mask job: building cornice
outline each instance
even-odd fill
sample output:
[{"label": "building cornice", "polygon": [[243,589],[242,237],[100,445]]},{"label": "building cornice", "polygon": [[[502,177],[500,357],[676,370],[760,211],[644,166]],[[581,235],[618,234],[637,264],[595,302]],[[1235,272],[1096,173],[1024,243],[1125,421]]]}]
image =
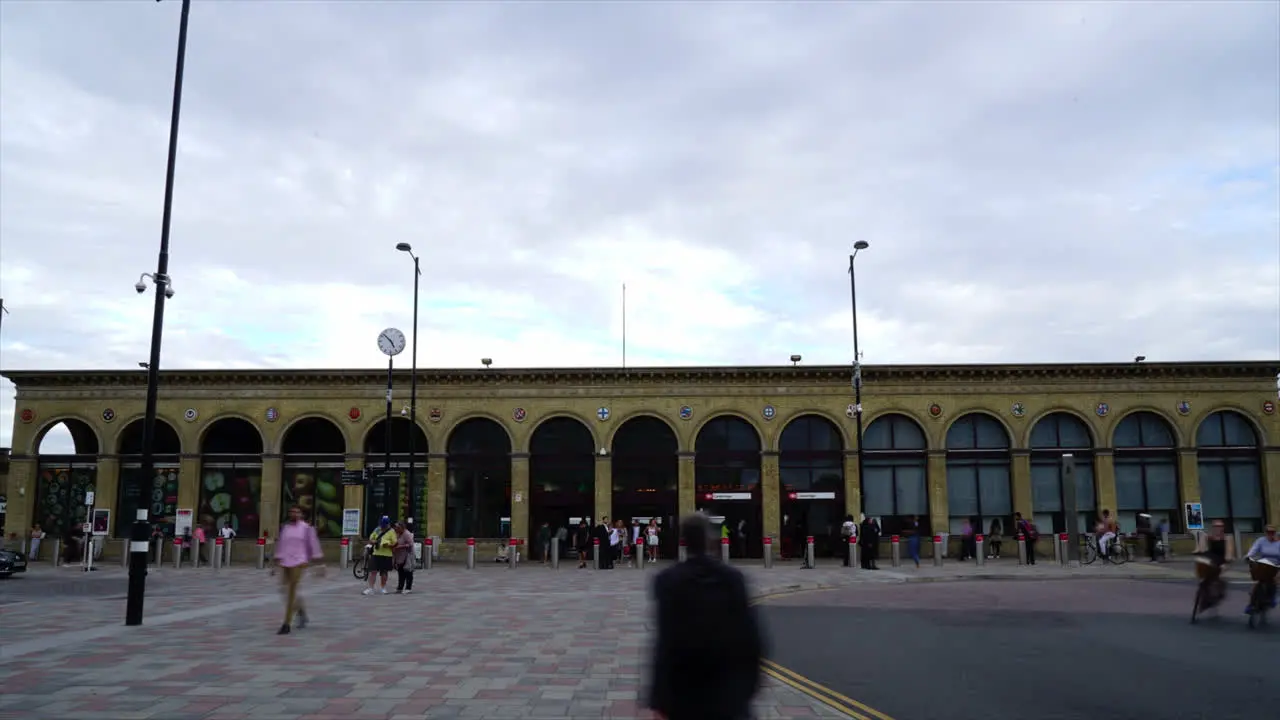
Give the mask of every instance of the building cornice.
[{"label": "building cornice", "polygon": [[[798,366],[597,368],[459,369],[418,369],[419,387],[476,387],[511,388],[537,386],[628,387],[683,385],[763,385],[778,384],[824,386],[849,384],[851,371],[849,366]],[[962,382],[984,384],[1077,381],[1105,382],[1110,381],[1251,380],[1273,382],[1280,369],[1280,361],[1270,362],[1203,362],[1169,363],[922,365],[864,365],[863,374],[865,385]],[[386,372],[374,369],[294,370],[171,370],[159,374],[162,388],[236,387],[241,388],[345,388],[386,386]],[[53,388],[145,388],[146,373],[138,370],[14,370],[2,374],[21,390]],[[408,385],[409,370],[396,370],[395,384]]]}]

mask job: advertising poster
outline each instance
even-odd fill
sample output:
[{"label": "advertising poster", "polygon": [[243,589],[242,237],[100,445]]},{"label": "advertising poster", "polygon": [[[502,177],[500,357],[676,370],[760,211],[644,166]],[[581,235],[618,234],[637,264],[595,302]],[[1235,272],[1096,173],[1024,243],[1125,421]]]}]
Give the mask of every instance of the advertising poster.
[{"label": "advertising poster", "polygon": [[175,526],[175,537],[183,537],[193,531],[193,511],[190,509],[178,509],[176,513]]},{"label": "advertising poster", "polygon": [[342,498],[341,472],[343,467],[320,467],[286,468],[282,485],[281,522],[285,522],[290,507],[297,505],[302,511],[303,519],[314,526],[320,538],[336,538],[342,534],[344,518],[341,502]]},{"label": "advertising poster", "polygon": [[95,489],[96,467],[84,467],[41,467],[38,473],[35,520],[42,525],[42,529],[53,537],[61,537],[70,530],[83,524],[88,514],[88,506],[84,503],[87,493]]},{"label": "advertising poster", "polygon": [[105,536],[109,533],[110,523],[110,509],[94,509],[92,519],[92,534],[95,536]]},{"label": "advertising poster", "polygon": [[239,538],[257,538],[260,532],[259,504],[261,485],[261,468],[256,466],[242,467],[207,467],[202,475],[199,512],[199,521],[207,532],[219,531],[229,523]]},{"label": "advertising poster", "polygon": [[1204,526],[1202,504],[1198,502],[1193,503],[1184,503],[1184,512],[1186,528],[1188,531],[1203,530]]},{"label": "advertising poster", "polygon": [[345,508],[342,514],[342,521],[341,534],[345,536],[360,536],[360,516],[361,512],[359,508]]},{"label": "advertising poster", "polygon": [[179,468],[175,466],[155,467],[153,478],[144,478],[140,467],[121,468],[120,485],[120,506],[119,525],[115,530],[116,537],[128,537],[132,523],[137,518],[137,510],[144,509],[148,511],[148,521],[159,526],[165,535],[171,535],[177,507]]}]

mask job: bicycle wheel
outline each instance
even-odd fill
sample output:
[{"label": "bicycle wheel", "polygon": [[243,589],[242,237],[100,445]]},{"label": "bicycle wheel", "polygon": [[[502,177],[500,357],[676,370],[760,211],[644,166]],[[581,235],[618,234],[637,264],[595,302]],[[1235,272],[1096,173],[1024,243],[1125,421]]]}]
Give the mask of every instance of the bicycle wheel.
[{"label": "bicycle wheel", "polygon": [[355,578],[360,581],[365,581],[368,577],[368,568],[365,562],[365,558],[363,557],[357,559],[353,565],[353,574]]},{"label": "bicycle wheel", "polygon": [[1132,558],[1127,544],[1123,543],[1116,543],[1111,550],[1111,560],[1114,564],[1121,565],[1127,562]]},{"label": "bicycle wheel", "polygon": [[1193,609],[1190,620],[1191,624],[1195,624],[1202,605],[1206,591],[1203,583],[1198,585],[1194,598]]},{"label": "bicycle wheel", "polygon": [[1085,547],[1082,556],[1082,563],[1085,565],[1091,565],[1098,557],[1098,550],[1096,545],[1092,543],[1088,543]]}]

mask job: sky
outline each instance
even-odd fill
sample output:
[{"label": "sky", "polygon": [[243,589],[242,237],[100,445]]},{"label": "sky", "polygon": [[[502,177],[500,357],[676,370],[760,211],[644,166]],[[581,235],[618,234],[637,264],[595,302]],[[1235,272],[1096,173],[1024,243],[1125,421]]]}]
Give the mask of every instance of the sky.
[{"label": "sky", "polygon": [[[421,259],[419,366],[464,367],[611,366],[622,364],[624,282],[627,365],[783,364],[793,352],[816,365],[853,360],[848,255],[857,239],[871,243],[856,259],[859,345],[868,364],[1227,360],[1280,358],[1280,4],[1272,2],[1150,3],[662,3],[196,2],[191,12],[173,212],[170,271],[176,295],[166,306],[162,368],[381,367],[375,338],[384,327],[412,328],[414,265],[395,245],[408,241]],[[139,273],[156,270],[180,2],[0,2],[0,296],[9,310],[0,332],[0,369],[133,369],[148,355],[153,298],[133,292]],[[13,386],[0,384],[0,447],[13,435]],[[65,452],[70,435],[54,431],[42,449]]]}]

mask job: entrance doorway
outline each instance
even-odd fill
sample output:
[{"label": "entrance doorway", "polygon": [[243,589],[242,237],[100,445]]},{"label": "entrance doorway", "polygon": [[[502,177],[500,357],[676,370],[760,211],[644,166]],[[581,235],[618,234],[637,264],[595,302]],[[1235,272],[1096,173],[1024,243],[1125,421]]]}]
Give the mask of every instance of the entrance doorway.
[{"label": "entrance doorway", "polygon": [[571,550],[571,538],[581,520],[590,518],[594,501],[595,465],[595,442],[590,430],[578,420],[566,417],[554,417],[543,422],[535,429],[530,441],[530,516],[529,531],[531,545],[529,555],[531,559],[541,561],[543,548],[535,541],[545,522],[552,537],[564,529],[564,538],[559,549],[562,558],[569,557]]},{"label": "entrance doorway", "polygon": [[451,432],[447,442],[448,453],[446,483],[445,538],[472,538],[495,539],[509,537],[511,517],[511,441],[506,429],[494,421],[486,418],[473,418],[464,421]]},{"label": "entrance doorway", "polygon": [[638,416],[624,422],[615,433],[612,443],[612,520],[621,519],[630,524],[634,518],[646,526],[650,518],[656,519],[659,527],[659,558],[674,559],[678,551],[678,442],[675,432],[664,420],[650,416]]},{"label": "entrance doorway", "polygon": [[761,464],[761,442],[759,434],[750,423],[740,417],[726,415],[713,418],[700,430],[695,441],[695,490],[702,509],[728,529],[730,540],[730,557],[757,558],[762,556],[763,527],[760,488]]},{"label": "entrance doorway", "polygon": [[787,424],[779,438],[780,508],[782,519],[782,551],[786,557],[799,557],[802,552],[806,536],[814,536],[814,551],[817,556],[828,557],[847,552],[840,530],[846,513],[844,498],[844,443],[842,434],[836,425],[825,417],[810,414],[798,416]]}]

